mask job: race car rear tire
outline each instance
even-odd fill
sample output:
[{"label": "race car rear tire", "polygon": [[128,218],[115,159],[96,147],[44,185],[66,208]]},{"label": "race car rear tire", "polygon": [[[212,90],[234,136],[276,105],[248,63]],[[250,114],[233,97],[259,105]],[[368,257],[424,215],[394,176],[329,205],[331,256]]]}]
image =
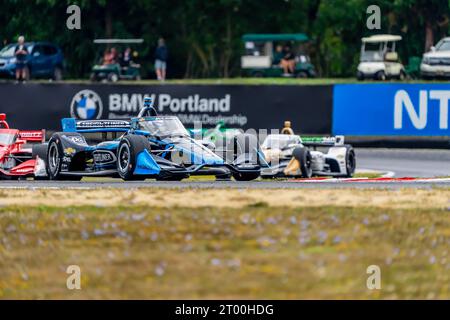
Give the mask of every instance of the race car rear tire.
[{"label": "race car rear tire", "polygon": [[[82,178],[82,176],[70,175],[67,176],[61,175],[61,165],[63,160],[64,154],[63,148],[61,142],[61,134],[55,133],[50,140],[48,144],[47,154],[46,158],[46,168],[49,180],[61,180],[80,181]],[[64,133],[64,135],[74,135],[76,134]]]},{"label": "race car rear tire", "polygon": [[140,175],[134,175],[134,171],[136,166],[137,160],[137,155],[142,151],[146,149],[150,150],[151,147],[149,142],[144,136],[136,135],[126,135],[120,142],[117,151],[117,171],[120,177],[124,180],[143,180],[147,177]]},{"label": "race car rear tire", "polygon": [[[241,155],[249,155],[249,158],[245,157],[246,160],[250,160],[250,164],[257,166],[259,165],[259,160],[258,156],[257,151],[259,147],[257,137],[253,135],[249,134],[239,134],[234,137],[234,150],[235,162]],[[254,172],[235,172],[232,174],[234,179],[237,181],[250,181],[255,179],[260,176],[260,171]],[[242,163],[236,163],[237,166]]]},{"label": "race car rear tire", "polygon": [[295,148],[292,153],[294,158],[298,161],[299,161],[300,166],[301,176],[304,178],[311,178],[312,176],[312,157],[310,152],[309,149],[302,147],[298,147],[300,148]]},{"label": "race car rear tire", "polygon": [[346,155],[346,173],[345,177],[351,178],[354,175],[356,167],[356,159],[355,152],[352,146],[347,145],[346,148],[347,148]]}]

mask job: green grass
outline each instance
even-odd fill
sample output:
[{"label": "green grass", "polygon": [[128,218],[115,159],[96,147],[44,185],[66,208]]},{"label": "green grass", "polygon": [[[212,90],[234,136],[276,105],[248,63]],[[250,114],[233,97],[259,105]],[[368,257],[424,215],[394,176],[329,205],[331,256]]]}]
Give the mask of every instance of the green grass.
[{"label": "green grass", "polygon": [[[254,205],[237,209],[197,208],[161,208],[137,206],[106,208],[100,207],[58,208],[41,206],[33,208],[19,207],[4,207],[0,209],[0,298],[100,299],[125,298],[178,299],[203,298],[278,299],[321,298],[389,299],[396,298],[450,298],[450,265],[448,246],[450,235],[450,217],[447,209],[391,209],[330,207],[306,208],[269,207],[262,201]],[[381,267],[382,289],[373,291],[366,289],[366,268],[373,263]],[[66,290],[66,267],[74,264],[81,267],[81,291]]]},{"label": "green grass", "polygon": [[[153,80],[129,81],[120,81],[119,84],[130,85],[140,84],[141,85],[154,85],[177,84],[206,85],[316,85],[337,84],[360,83],[358,84],[381,83],[448,83],[448,81],[439,81],[435,80],[431,81],[420,80],[398,81],[395,80],[383,82],[377,81],[357,81],[356,78],[320,78],[308,79],[286,78],[213,78],[211,79],[169,79],[164,82]],[[84,84],[89,84],[93,83],[86,79],[69,79],[64,81],[65,83]],[[35,80],[36,83],[50,83],[48,80]]]}]

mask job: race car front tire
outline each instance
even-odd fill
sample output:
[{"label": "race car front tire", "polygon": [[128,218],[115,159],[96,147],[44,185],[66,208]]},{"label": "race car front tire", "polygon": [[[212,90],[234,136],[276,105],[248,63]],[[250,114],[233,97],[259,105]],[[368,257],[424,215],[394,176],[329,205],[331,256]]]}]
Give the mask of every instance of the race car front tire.
[{"label": "race car front tire", "polygon": [[[50,140],[48,144],[48,147],[46,161],[46,168],[49,180],[61,180],[80,181],[82,178],[82,176],[74,175],[66,175],[68,176],[61,175],[61,165],[63,161],[64,154],[63,147],[61,143],[61,136],[59,133],[55,133]],[[74,135],[76,134],[64,133],[65,136]]]},{"label": "race car front tire", "polygon": [[294,158],[298,161],[299,161],[300,166],[301,176],[304,178],[311,178],[312,176],[312,157],[310,152],[309,149],[302,147],[298,147],[300,148],[295,148],[292,153]]},{"label": "race car front tire", "polygon": [[346,153],[346,173],[345,177],[351,178],[354,175],[356,167],[356,159],[355,152],[352,146],[348,145],[345,147],[347,148]]},{"label": "race car front tire", "polygon": [[145,180],[146,177],[141,175],[134,175],[134,171],[136,166],[137,159],[137,155],[141,152],[145,150],[150,150],[151,147],[149,142],[144,136],[134,135],[126,135],[120,142],[117,150],[117,170],[120,177],[124,180]]},{"label": "race car front tire", "polygon": [[44,161],[45,163],[47,160],[47,158],[48,144],[37,144],[32,146],[32,158],[35,159],[38,157]]}]

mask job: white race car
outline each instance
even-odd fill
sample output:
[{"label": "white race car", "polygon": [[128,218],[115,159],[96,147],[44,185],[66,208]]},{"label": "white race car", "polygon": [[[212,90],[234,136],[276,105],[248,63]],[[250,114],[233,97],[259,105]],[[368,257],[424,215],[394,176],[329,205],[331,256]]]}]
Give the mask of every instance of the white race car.
[{"label": "white race car", "polygon": [[[266,137],[261,147],[269,167],[261,169],[261,175],[263,178],[284,177],[298,177],[309,178],[313,176],[321,176],[352,177],[355,171],[356,163],[356,159],[354,149],[349,145],[344,144],[344,136],[328,137],[301,137],[297,135],[281,134],[271,134]],[[326,151],[321,149],[329,149]]]}]

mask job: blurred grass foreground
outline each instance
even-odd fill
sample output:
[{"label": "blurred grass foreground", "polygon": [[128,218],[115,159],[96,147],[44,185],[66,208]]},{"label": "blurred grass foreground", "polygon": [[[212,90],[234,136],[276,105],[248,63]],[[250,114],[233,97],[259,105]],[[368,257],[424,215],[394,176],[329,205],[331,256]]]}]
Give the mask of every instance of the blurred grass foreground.
[{"label": "blurred grass foreground", "polygon": [[[124,299],[263,299],[345,298],[364,299],[450,299],[450,222],[449,209],[450,189],[406,190],[239,190],[223,189],[208,191],[149,189],[139,190],[84,190],[19,190],[1,191],[0,199],[0,299],[39,299]],[[78,265],[81,270],[81,290],[68,290],[66,286],[68,265]],[[381,290],[369,290],[366,286],[368,265],[378,265],[381,270]],[[192,194],[200,194],[222,205],[215,206],[196,200]],[[86,198],[86,202],[70,203],[70,199],[78,196]],[[283,200],[278,204],[272,200],[278,195]],[[119,203],[104,201],[119,197]],[[24,195],[33,200],[23,204]],[[192,198],[180,205],[184,198]]]}]

